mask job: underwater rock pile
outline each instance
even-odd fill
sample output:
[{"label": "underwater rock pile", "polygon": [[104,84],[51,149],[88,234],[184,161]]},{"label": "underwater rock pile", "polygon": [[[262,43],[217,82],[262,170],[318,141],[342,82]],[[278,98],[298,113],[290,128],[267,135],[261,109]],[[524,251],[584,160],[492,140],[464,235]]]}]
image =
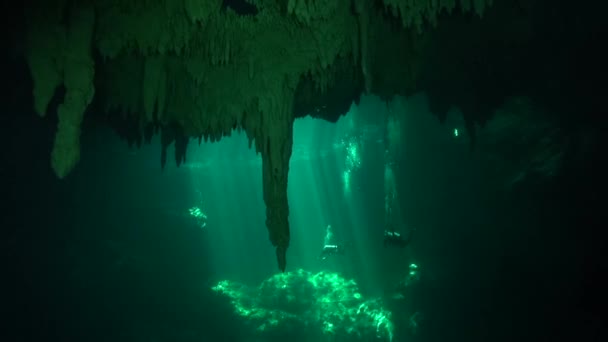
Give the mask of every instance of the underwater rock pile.
[{"label": "underwater rock pile", "polygon": [[383,308],[377,299],[367,300],[362,297],[354,280],[347,280],[336,273],[325,272],[313,273],[300,269],[296,271],[278,274],[266,280],[260,285],[254,288],[235,282],[226,280],[218,283],[213,290],[230,298],[237,314],[243,318],[259,336],[294,336],[298,334],[309,339],[322,341],[329,337],[334,341],[372,340],[393,341],[393,324],[391,320],[391,313]]}]

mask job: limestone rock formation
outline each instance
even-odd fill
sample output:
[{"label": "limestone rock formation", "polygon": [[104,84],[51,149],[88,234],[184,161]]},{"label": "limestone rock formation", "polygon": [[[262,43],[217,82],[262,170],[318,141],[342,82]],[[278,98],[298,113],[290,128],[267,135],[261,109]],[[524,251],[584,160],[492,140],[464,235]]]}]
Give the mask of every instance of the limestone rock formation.
[{"label": "limestone rock formation", "polygon": [[[130,122],[125,138],[138,142],[160,132],[163,144],[162,163],[166,161],[166,146],[175,141],[177,164],[183,163],[189,138],[216,141],[236,130],[244,130],[263,161],[264,200],[267,206],[267,225],[271,242],[275,246],[280,270],[285,270],[290,237],[288,218],[287,183],[292,144],[292,126],[295,118],[310,115],[334,121],[363,93],[373,93],[388,101],[395,95],[406,95],[426,89],[440,99],[459,106],[474,119],[482,112],[491,112],[501,101],[501,96],[483,102],[487,107],[479,107],[477,99],[484,94],[479,84],[496,74],[480,79],[470,77],[469,71],[482,67],[486,49],[473,50],[471,44],[490,41],[488,37],[462,41],[464,48],[446,53],[445,29],[457,32],[459,37],[468,37],[492,25],[481,18],[489,16],[493,23],[515,25],[522,19],[525,27],[515,35],[516,44],[530,38],[525,24],[530,12],[521,13],[520,2],[481,0],[278,0],[50,0],[41,1],[31,0],[24,6],[27,28],[25,54],[33,81],[34,108],[41,115],[46,115],[51,99],[59,87],[65,88],[65,95],[57,110],[59,121],[51,161],[57,177],[65,178],[78,162],[80,129],[84,113],[104,113],[117,127],[119,122]],[[444,70],[451,80],[472,87],[460,87],[466,96],[451,94],[437,82],[438,73],[436,59],[455,61]],[[437,99],[434,108],[440,113],[445,109]]]}]

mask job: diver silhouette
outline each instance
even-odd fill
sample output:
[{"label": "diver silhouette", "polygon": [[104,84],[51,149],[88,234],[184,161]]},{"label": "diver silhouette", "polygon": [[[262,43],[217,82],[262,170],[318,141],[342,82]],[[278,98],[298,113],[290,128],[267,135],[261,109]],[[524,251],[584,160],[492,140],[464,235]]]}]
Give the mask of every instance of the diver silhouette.
[{"label": "diver silhouette", "polygon": [[334,238],[333,229],[331,225],[326,225],[326,232],[324,240],[324,244],[318,259],[325,260],[331,257],[337,255],[343,255],[345,251],[345,244],[339,244],[334,242]]},{"label": "diver silhouette", "polygon": [[384,247],[393,247],[404,248],[409,245],[413,237],[413,233],[416,229],[409,229],[407,234],[408,235],[404,237],[401,233],[397,232],[393,229],[385,229],[384,234],[383,241]]}]

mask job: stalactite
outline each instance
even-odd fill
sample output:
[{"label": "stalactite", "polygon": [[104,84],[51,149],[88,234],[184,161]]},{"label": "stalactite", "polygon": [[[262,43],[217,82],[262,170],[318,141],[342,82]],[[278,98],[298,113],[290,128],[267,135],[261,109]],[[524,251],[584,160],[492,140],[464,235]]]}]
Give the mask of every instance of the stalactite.
[{"label": "stalactite", "polygon": [[458,2],[463,12],[467,12],[474,11],[480,18],[484,13],[486,8],[492,4],[493,0],[403,0],[383,0],[385,5],[393,15],[401,17],[403,27],[413,27],[422,32],[425,21],[434,26],[437,24],[437,18],[440,12],[446,10],[449,14],[453,10]]},{"label": "stalactite", "polygon": [[175,154],[176,166],[179,166],[178,167],[182,164],[186,163],[187,147],[189,142],[189,138],[182,133],[180,128],[180,131],[176,134],[175,141]]},{"label": "stalactite", "polygon": [[275,246],[278,265],[283,272],[286,267],[286,252],[290,242],[289,218],[289,208],[287,196],[287,186],[289,166],[293,142],[293,87],[286,87],[273,98],[263,100],[262,111],[263,121],[265,125],[263,130],[259,127],[255,128],[256,133],[255,142],[257,151],[262,154],[263,189],[264,199],[266,206],[266,223],[271,243]]},{"label": "stalactite", "polygon": [[49,1],[43,6],[30,8],[26,13],[28,28],[26,38],[26,57],[33,83],[34,109],[39,116],[46,116],[47,107],[56,89],[63,83],[64,63],[64,51],[66,43],[66,28],[60,23],[66,19],[62,17],[65,0]]},{"label": "stalactite", "polygon": [[370,93],[372,88],[372,75],[370,70],[369,51],[369,47],[368,43],[369,37],[369,2],[362,0],[355,0],[354,2],[359,22],[359,31],[361,68],[365,83],[365,88],[366,92]]},{"label": "stalactite", "polygon": [[93,98],[94,92],[93,80],[94,76],[94,65],[91,50],[93,28],[95,20],[95,13],[92,7],[84,6],[72,7],[69,20],[70,23],[66,41],[64,81],[66,92],[64,100],[58,109],[58,115],[59,121],[51,157],[51,165],[56,175],[60,178],[65,177],[74,167],[80,159],[80,136],[81,124],[84,113]]}]

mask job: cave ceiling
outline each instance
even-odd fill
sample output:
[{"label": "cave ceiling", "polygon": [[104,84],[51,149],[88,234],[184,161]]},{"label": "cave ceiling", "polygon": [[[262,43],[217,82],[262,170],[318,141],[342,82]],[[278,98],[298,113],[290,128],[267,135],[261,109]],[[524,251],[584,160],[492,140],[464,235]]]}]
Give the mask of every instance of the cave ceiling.
[{"label": "cave ceiling", "polygon": [[[510,95],[527,96],[556,109],[572,108],[566,98],[571,95],[592,109],[596,101],[584,90],[594,87],[595,83],[573,85],[581,72],[591,75],[604,58],[588,53],[585,60],[572,53],[572,49],[593,49],[599,41],[595,32],[603,31],[603,26],[591,24],[596,13],[572,10],[566,3],[540,0],[247,0],[46,0],[25,2],[23,6],[23,33],[17,34],[32,82],[32,107],[39,116],[57,115],[57,129],[49,162],[58,178],[68,177],[80,158],[81,127],[86,116],[101,118],[130,143],[141,144],[157,133],[162,139],[161,164],[167,163],[166,147],[175,142],[175,163],[185,163],[185,151],[191,138],[214,142],[236,130],[245,131],[253,148],[262,155],[264,194],[269,238],[276,250],[279,268],[284,270],[289,239],[287,184],[294,119],[309,115],[334,122],[363,94],[374,94],[386,100],[423,91],[427,93],[432,111],[441,119],[452,105],[460,108],[471,131],[477,122],[483,124]],[[58,91],[63,97],[53,106]]]}]

